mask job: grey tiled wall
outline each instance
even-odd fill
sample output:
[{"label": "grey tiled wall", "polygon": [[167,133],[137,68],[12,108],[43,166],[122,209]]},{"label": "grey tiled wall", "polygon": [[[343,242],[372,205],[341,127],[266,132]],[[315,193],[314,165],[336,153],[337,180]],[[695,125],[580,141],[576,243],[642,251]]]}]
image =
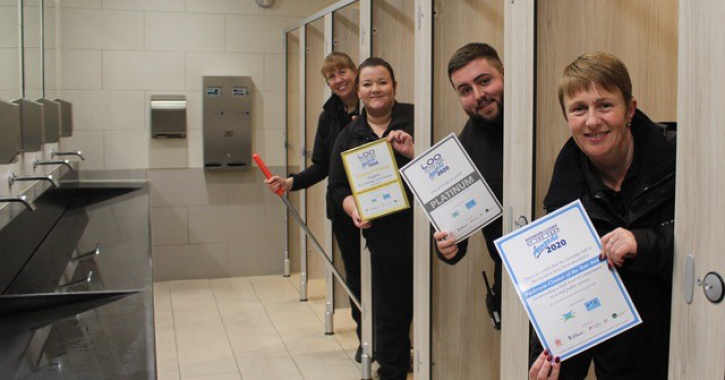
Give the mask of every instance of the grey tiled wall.
[{"label": "grey tiled wall", "polygon": [[[285,231],[284,217],[285,209],[282,202],[266,190],[261,173],[255,168],[233,171],[206,171],[202,169],[149,169],[147,176],[151,183],[151,219],[154,261],[154,278],[158,281],[178,279],[243,276],[281,273]],[[283,172],[282,168],[273,168],[273,172]]]}]

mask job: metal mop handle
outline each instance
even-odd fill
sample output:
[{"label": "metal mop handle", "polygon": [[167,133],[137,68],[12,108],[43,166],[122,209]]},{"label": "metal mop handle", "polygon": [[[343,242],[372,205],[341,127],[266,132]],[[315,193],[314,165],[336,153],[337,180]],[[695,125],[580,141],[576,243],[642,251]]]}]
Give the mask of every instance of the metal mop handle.
[{"label": "metal mop handle", "polygon": [[[354,295],[347,285],[346,281],[342,276],[329,258],[320,244],[314,236],[300,216],[287,199],[283,196],[284,192],[282,188],[279,188],[276,193],[285,204],[290,212],[300,225],[306,234],[314,244],[318,251],[325,260],[334,274],[338,279],[345,290],[358,308],[361,309],[361,305],[359,300]],[[272,177],[271,173],[260,156],[255,153],[251,156],[267,179]]]}]

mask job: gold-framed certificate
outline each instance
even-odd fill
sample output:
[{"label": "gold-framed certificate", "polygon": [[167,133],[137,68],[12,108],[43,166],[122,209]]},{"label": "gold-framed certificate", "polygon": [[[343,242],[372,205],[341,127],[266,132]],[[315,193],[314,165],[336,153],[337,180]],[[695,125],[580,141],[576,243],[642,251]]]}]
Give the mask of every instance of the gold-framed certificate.
[{"label": "gold-framed certificate", "polygon": [[368,221],[406,209],[410,207],[399,173],[392,146],[386,139],[381,139],[354,148],[341,153],[343,163],[357,207],[361,220]]}]

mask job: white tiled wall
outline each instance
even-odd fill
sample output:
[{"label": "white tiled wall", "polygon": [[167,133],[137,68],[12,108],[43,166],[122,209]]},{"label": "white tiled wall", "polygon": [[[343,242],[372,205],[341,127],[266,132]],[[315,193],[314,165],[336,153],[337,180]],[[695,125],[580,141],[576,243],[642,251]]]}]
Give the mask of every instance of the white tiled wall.
[{"label": "white tiled wall", "polygon": [[[61,141],[63,148],[83,151],[88,159],[81,165],[84,170],[144,169],[151,183],[152,231],[154,250],[154,272],[157,280],[280,273],[284,229],[284,206],[262,186],[260,174],[254,169],[224,173],[203,171],[201,86],[203,75],[250,75],[253,83],[253,151],[261,154],[272,169],[283,165],[284,56],[282,30],[302,18],[331,4],[336,0],[277,0],[271,9],[262,9],[250,0],[60,0],[60,96],[74,104],[75,136]],[[182,94],[187,96],[187,138],[183,140],[154,140],[150,139],[149,100],[155,94]],[[5,58],[2,49],[16,43],[0,34],[0,64],[13,65],[13,58]],[[0,19],[14,20],[14,5],[0,7]],[[3,71],[0,83],[18,81]],[[10,28],[0,21],[0,31]]]},{"label": "white tiled wall", "polygon": [[[335,0],[277,0],[271,9],[262,9],[251,0],[61,0],[59,38],[62,54],[60,58],[62,97],[74,103],[76,131],[104,131],[103,147],[73,145],[73,149],[103,151],[86,162],[86,167],[122,169],[158,168],[168,161],[168,167],[201,167],[201,79],[203,75],[251,75],[254,86],[253,150],[261,154],[271,167],[284,164],[281,147],[284,71],[282,30],[303,17],[332,4]],[[186,162],[179,166],[178,144],[154,144],[141,141],[139,130],[148,131],[148,100],[152,94],[185,94],[189,100]],[[0,33],[0,62],[3,66],[16,64],[15,52],[4,54],[2,48],[18,43]],[[16,16],[14,6],[0,7],[0,17],[13,21]],[[1,83],[18,81],[8,70],[4,70]],[[166,145],[174,159],[163,159]],[[135,144],[121,149],[120,144],[128,142]],[[115,140],[127,132],[131,136]],[[10,28],[6,23],[1,23],[5,29]]]}]

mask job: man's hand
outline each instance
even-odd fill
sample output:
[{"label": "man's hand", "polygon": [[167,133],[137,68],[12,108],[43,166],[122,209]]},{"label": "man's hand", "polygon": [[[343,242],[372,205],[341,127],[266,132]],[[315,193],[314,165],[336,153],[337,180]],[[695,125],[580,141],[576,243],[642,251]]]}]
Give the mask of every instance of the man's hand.
[{"label": "man's hand", "polygon": [[459,253],[458,246],[452,239],[447,239],[449,232],[435,232],[432,237],[435,239],[437,248],[440,253],[447,259],[452,259]]}]

